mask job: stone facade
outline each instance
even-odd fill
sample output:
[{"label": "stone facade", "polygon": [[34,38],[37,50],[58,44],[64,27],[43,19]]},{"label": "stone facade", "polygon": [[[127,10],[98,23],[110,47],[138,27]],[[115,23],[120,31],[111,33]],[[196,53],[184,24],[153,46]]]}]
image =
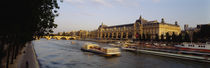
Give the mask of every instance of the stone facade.
[{"label": "stone facade", "polygon": [[181,29],[177,22],[174,23],[176,24],[173,24],[165,23],[163,18],[161,21],[162,22],[155,21],[157,20],[153,21],[148,21],[144,19],[140,16],[140,18],[134,23],[121,25],[109,26],[105,25],[102,23],[94,33],[97,33],[96,38],[103,39],[137,39],[141,36],[143,35],[141,34],[147,34],[151,35],[151,38],[154,39],[154,37],[157,33],[159,37],[162,33],[164,35],[168,32],[170,34],[174,33],[178,35],[181,31]]}]

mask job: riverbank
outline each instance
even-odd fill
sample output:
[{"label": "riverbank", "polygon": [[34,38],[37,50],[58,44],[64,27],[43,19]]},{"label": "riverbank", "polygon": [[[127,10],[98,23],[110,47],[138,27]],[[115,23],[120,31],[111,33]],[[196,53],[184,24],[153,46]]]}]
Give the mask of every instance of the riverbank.
[{"label": "riverbank", "polygon": [[27,43],[29,44],[25,44],[27,45],[25,51],[25,55],[24,53],[20,60],[18,64],[18,68],[40,68],[39,65],[37,58],[37,57],[36,53],[34,49],[34,45],[31,43]]},{"label": "riverbank", "polygon": [[[9,68],[40,68],[37,58],[36,53],[34,49],[34,45],[31,43],[26,43],[25,46],[18,55],[16,59],[15,59],[13,64],[9,64]],[[5,66],[6,64],[7,63],[3,64],[3,68],[7,67]]]},{"label": "riverbank", "polygon": [[[176,44],[175,43],[171,43],[155,42],[142,42],[124,43],[119,44],[117,43],[109,42],[109,40],[86,40],[87,41],[100,42],[101,44],[101,41],[104,41],[109,43],[113,43],[115,45],[121,45],[119,46],[121,49],[121,47],[125,47],[124,45],[128,45],[127,46],[125,46],[129,48],[122,48],[123,49],[121,50],[126,50],[134,52],[138,52],[142,53],[155,55],[168,57],[181,59],[192,60],[203,62],[208,62],[209,64],[210,60],[210,53],[192,52],[194,51],[186,51],[178,50],[176,47],[172,46]],[[117,41],[114,42],[124,42],[126,41],[119,40]],[[138,48],[138,50],[135,49]]]}]

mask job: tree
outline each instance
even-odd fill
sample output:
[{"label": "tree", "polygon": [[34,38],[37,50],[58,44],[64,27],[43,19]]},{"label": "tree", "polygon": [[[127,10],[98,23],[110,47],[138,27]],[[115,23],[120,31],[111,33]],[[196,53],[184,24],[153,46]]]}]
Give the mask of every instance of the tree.
[{"label": "tree", "polygon": [[164,41],[164,36],[165,35],[161,34],[161,41]]},{"label": "tree", "polygon": [[145,40],[150,41],[151,41],[151,34],[146,34],[146,38],[148,39]]},{"label": "tree", "polygon": [[181,32],[178,36],[177,42],[178,41],[179,43],[183,42],[183,38]]},{"label": "tree", "polygon": [[186,42],[190,42],[190,37],[188,33],[186,32],[184,35],[184,41]]},{"label": "tree", "polygon": [[66,33],[64,32],[63,31],[62,36],[66,36]]},{"label": "tree", "polygon": [[167,42],[170,42],[171,40],[171,38],[168,32],[166,34],[166,38]]},{"label": "tree", "polygon": [[206,25],[200,25],[200,29],[197,34],[197,37],[198,41],[203,42],[205,42],[210,41],[210,33],[209,28],[210,30],[210,25],[208,24],[204,24]]},{"label": "tree", "polygon": [[[59,9],[59,7],[57,3],[57,0],[16,0],[12,2],[5,0],[3,0],[7,1],[0,5],[3,5],[1,9],[5,10],[1,13],[5,13],[2,15],[1,16],[3,17],[2,21],[4,22],[0,23],[0,45],[0,52],[1,56],[0,57],[0,62],[3,57],[7,56],[7,61],[6,68],[8,68],[8,62],[13,63],[13,59],[15,59],[19,51],[24,47],[25,43],[27,43],[35,39],[34,36],[40,37],[48,34],[53,32],[52,30],[58,26],[54,24],[54,20],[57,15],[58,17],[57,9]],[[6,3],[10,3],[11,4],[6,4]],[[1,61],[0,64],[2,64]],[[18,11],[13,11],[16,10]]]},{"label": "tree", "polygon": [[159,35],[157,34],[155,34],[155,40],[158,41],[159,41]]},{"label": "tree", "polygon": [[172,36],[172,40],[173,42],[177,42],[177,39],[175,33],[173,31]]},{"label": "tree", "polygon": [[193,42],[197,42],[198,40],[198,35],[199,37],[198,32],[193,32]]}]

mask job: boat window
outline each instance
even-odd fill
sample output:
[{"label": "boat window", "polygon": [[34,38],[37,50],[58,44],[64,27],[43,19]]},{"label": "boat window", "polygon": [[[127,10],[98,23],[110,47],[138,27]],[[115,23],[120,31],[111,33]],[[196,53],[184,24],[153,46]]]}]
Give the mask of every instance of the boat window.
[{"label": "boat window", "polygon": [[118,49],[115,49],[111,50],[106,51],[108,52],[119,52],[119,50]]},{"label": "boat window", "polygon": [[195,45],[188,45],[189,47],[193,47]]},{"label": "boat window", "polygon": [[205,46],[200,46],[203,47],[205,48]]}]

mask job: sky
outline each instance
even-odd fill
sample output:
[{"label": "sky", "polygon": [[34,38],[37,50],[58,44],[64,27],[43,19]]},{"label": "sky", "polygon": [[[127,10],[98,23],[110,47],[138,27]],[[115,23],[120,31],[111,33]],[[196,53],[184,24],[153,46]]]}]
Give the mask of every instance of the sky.
[{"label": "sky", "polygon": [[109,26],[115,25],[119,25],[133,23],[138,19],[140,15],[145,19],[151,21],[156,20],[161,21],[161,17],[165,19],[165,22],[169,23],[174,24],[175,21],[178,21],[178,23],[183,29],[184,24],[190,24],[188,25],[194,27],[198,24],[205,24],[210,23],[210,0],[63,0],[63,2],[59,2],[60,9],[58,10],[59,14],[59,16],[55,18],[55,23],[59,25],[58,26],[55,30],[54,28],[55,33],[60,32],[67,32],[79,30],[89,30],[89,31],[97,29],[102,23]]}]

